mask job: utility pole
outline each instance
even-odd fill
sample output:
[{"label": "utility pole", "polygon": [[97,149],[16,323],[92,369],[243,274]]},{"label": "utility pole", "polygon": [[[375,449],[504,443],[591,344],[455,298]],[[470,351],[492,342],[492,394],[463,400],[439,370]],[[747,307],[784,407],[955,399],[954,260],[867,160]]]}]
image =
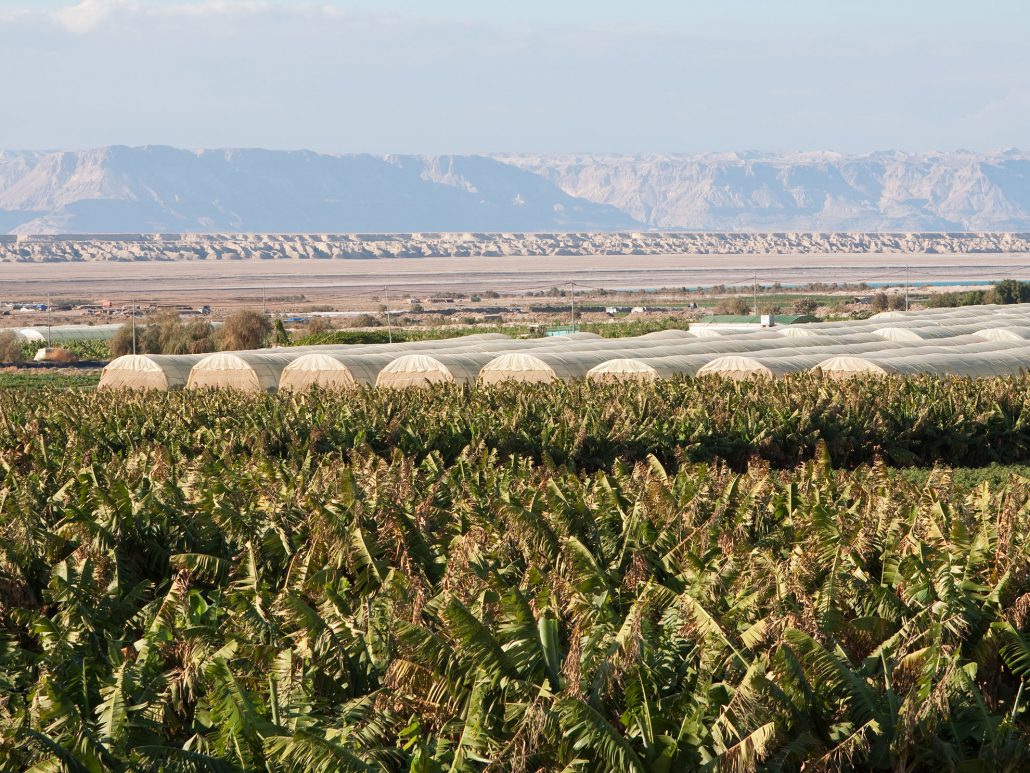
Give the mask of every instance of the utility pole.
[{"label": "utility pole", "polygon": [[571,289],[571,308],[572,328],[572,332],[575,333],[577,328],[576,322],[575,307],[575,281],[570,281]]},{"label": "utility pole", "polygon": [[385,290],[386,314],[388,325],[388,339],[389,343],[392,343],[392,320],[389,305],[389,291],[388,286]]},{"label": "utility pole", "polygon": [[906,264],[906,276],[905,299],[905,310],[908,311],[909,309],[909,280],[910,266]]},{"label": "utility pole", "polygon": [[47,346],[49,349],[52,345],[51,334],[51,294],[48,292],[47,299]]},{"label": "utility pole", "polygon": [[266,305],[266,293],[265,288],[262,288],[262,316],[267,316]]},{"label": "utility pole", "polygon": [[132,299],[131,304],[131,309],[130,313],[131,317],[132,341],[132,354],[136,355],[137,344],[136,343],[136,314],[135,316],[136,304],[135,299]]},{"label": "utility pole", "polygon": [[[758,296],[757,270],[754,274],[754,313],[756,317],[759,317]],[[760,317],[757,322],[761,322]]]}]

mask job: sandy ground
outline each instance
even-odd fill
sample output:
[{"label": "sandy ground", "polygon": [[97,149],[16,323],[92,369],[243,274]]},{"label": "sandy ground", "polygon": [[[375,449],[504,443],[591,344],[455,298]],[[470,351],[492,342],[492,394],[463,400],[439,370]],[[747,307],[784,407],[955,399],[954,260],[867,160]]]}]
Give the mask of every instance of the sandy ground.
[{"label": "sandy ground", "polygon": [[197,303],[260,298],[262,294],[302,294],[310,300],[339,300],[381,294],[386,287],[400,295],[442,291],[531,290],[575,282],[598,288],[647,288],[750,283],[757,272],[760,283],[861,282],[905,283],[906,271],[911,282],[970,282],[1030,277],[1030,256],[998,253],[977,255],[774,255],[707,256],[687,255],[649,256],[604,255],[581,257],[394,258],[386,259],[99,263],[0,264],[0,294],[3,300],[39,299],[50,293],[56,298],[153,300]]}]

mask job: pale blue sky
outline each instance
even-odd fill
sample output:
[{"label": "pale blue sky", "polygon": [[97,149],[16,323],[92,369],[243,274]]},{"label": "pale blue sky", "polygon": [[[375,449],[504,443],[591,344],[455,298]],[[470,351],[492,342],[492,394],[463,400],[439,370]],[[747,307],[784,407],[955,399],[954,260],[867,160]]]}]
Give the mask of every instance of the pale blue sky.
[{"label": "pale blue sky", "polygon": [[76,148],[119,143],[162,143],[188,147],[257,146],[343,152],[696,152],[748,149],[922,150],[1030,146],[1030,2],[1013,0],[821,0],[702,0],[614,2],[610,0],[526,0],[502,3],[465,0],[350,0],[280,3],[251,0],[86,0],[75,2],[0,0],[0,72],[5,73],[0,112],[0,148]]}]

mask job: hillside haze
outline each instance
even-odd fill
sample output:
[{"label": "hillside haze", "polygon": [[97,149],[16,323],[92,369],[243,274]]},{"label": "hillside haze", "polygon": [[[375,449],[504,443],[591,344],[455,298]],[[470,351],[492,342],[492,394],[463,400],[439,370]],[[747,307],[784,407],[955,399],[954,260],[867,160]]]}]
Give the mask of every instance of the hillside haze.
[{"label": "hillside haze", "polygon": [[227,150],[188,151],[164,147],[111,147],[88,151],[44,153],[22,152],[0,154],[0,228],[18,233],[193,232],[349,232],[595,230],[603,231],[637,226],[634,220],[614,207],[571,197],[544,176],[484,156],[417,156],[324,155],[305,151]]},{"label": "hillside haze", "polygon": [[971,231],[1024,230],[1030,227],[1030,154],[1015,150],[989,154],[960,152],[916,154],[885,152],[856,156],[825,152],[782,154],[744,153],[689,155],[620,156],[611,155],[509,156],[501,159],[547,177],[569,194],[613,206],[653,228],[717,231]]},{"label": "hillside haze", "polygon": [[433,232],[542,232],[662,230],[733,231],[886,231],[1030,231],[1030,154],[1014,150],[983,154],[965,152],[913,154],[885,152],[856,156],[825,152],[780,154],[740,153],[697,155],[496,155],[400,156],[342,155],[248,149],[190,151],[156,146],[130,148],[119,146],[83,151],[42,152],[0,151],[0,232],[27,234],[68,233],[256,232],[260,233]]}]

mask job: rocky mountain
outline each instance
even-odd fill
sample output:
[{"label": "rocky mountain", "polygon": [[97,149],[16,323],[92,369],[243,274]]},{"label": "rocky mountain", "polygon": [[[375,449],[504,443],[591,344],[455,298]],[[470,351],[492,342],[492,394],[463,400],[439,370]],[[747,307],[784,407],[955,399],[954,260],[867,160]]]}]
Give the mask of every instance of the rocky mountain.
[{"label": "rocky mountain", "polygon": [[132,148],[119,146],[77,152],[0,152],[0,232],[18,234],[161,232],[219,233],[474,232],[538,232],[678,230],[730,232],[977,232],[1030,230],[1030,153],[1013,150],[987,154],[965,152],[916,154],[885,152],[857,156],[826,152],[779,154],[752,153],[630,156],[611,155],[377,156],[234,149],[194,151],[154,146]]},{"label": "rocky mountain", "polygon": [[228,150],[189,151],[157,146],[132,148],[118,146],[78,152],[0,152],[0,232],[28,233],[185,232],[356,232],[588,230],[607,231],[640,225],[611,205],[593,203],[567,195],[545,177],[484,156],[416,156],[324,155],[306,151]]},{"label": "rocky mountain", "polygon": [[989,154],[964,152],[912,154],[891,151],[858,156],[827,152],[781,154],[747,153],[633,156],[599,155],[540,156],[510,155],[496,158],[549,178],[569,195],[614,206],[652,228],[715,231],[987,231],[1026,230],[1030,225],[1030,153],[1012,150]]}]

